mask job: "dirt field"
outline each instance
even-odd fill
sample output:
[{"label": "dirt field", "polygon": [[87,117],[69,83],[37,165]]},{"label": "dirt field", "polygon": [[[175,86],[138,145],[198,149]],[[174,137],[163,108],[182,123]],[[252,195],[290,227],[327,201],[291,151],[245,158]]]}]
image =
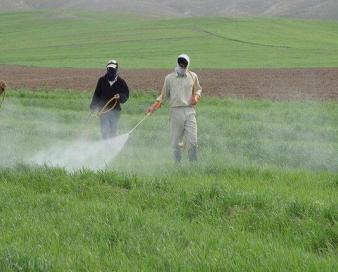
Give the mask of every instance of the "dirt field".
[{"label": "dirt field", "polygon": [[[314,69],[245,69],[213,70],[209,69],[203,70],[194,70],[199,76],[200,82],[203,88],[203,95],[232,96],[243,98],[260,98],[276,100],[310,99],[321,100],[338,100],[338,68],[324,68]],[[39,89],[46,89],[50,90],[59,89],[84,90],[94,90],[98,77],[104,73],[104,69],[83,69],[61,68],[43,68],[27,67],[11,65],[0,65],[0,79],[6,80],[10,89],[16,89],[25,88],[34,90]],[[129,86],[132,91],[143,90],[154,90],[158,91],[162,87],[164,76],[171,70],[126,70],[120,71],[120,75],[126,80]]]}]

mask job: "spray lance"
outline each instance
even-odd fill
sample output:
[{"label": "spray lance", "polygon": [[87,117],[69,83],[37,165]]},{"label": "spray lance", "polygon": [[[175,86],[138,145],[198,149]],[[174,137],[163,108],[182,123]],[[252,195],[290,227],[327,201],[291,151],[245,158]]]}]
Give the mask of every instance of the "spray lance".
[{"label": "spray lance", "polygon": [[128,136],[129,135],[142,123],[145,119],[151,115],[151,114],[149,111],[134,127],[128,132]]},{"label": "spray lance", "polygon": [[147,114],[135,125],[135,127],[128,132],[129,135],[143,122],[146,118],[150,116],[153,112],[161,107],[161,102],[157,101],[155,103],[150,106],[147,110]]},{"label": "spray lance", "polygon": [[152,115],[153,112],[159,108],[160,108],[161,104],[159,101],[157,101],[147,109],[147,112],[145,116],[128,132],[128,135],[130,135],[141,123],[151,115]]},{"label": "spray lance", "polygon": [[126,134],[130,135],[141,123],[151,115],[152,115],[152,114],[156,109],[160,108],[161,104],[159,101],[157,101],[147,109],[147,112],[145,116]]},{"label": "spray lance", "polygon": [[134,128],[133,128],[127,133],[130,135],[143,121],[151,115],[152,115],[153,112],[161,107],[161,103],[160,101],[156,101],[155,103],[150,106],[147,110],[147,112],[145,116],[136,124]]}]

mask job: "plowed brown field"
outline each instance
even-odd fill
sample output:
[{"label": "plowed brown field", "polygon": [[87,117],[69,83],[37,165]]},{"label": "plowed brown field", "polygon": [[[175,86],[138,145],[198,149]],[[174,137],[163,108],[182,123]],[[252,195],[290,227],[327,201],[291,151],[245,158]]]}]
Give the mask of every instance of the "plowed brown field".
[{"label": "plowed brown field", "polygon": [[[338,68],[314,68],[310,69],[229,69],[225,70],[215,69],[203,69],[199,70],[191,69],[197,73],[205,95],[226,96],[231,96],[243,98],[257,98],[277,100],[312,99],[319,100],[338,100]],[[62,68],[44,68],[28,67],[12,65],[0,65],[0,79],[6,80],[10,89],[18,89],[22,88],[35,90],[40,89],[54,90],[59,89],[82,90],[94,90],[98,77],[104,73],[105,69],[84,69]],[[127,82],[132,91],[145,90],[159,90],[162,86],[164,77],[171,70],[149,69],[141,70],[123,70],[119,73]]]}]

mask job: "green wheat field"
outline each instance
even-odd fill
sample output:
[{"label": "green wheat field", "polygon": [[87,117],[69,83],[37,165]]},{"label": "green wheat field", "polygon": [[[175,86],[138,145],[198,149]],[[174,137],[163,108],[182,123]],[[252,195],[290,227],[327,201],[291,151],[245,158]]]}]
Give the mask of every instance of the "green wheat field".
[{"label": "green wheat field", "polygon": [[175,59],[179,52],[188,52],[194,68],[230,68],[307,67],[338,67],[338,22],[326,22],[306,20],[297,20],[277,18],[216,18],[154,19],[112,15],[108,13],[104,13],[65,11],[36,11],[34,12],[0,13],[1,52],[0,57],[0,63],[26,65],[54,67],[80,67],[101,68],[103,63],[115,56],[121,59],[121,68],[172,68]]}]

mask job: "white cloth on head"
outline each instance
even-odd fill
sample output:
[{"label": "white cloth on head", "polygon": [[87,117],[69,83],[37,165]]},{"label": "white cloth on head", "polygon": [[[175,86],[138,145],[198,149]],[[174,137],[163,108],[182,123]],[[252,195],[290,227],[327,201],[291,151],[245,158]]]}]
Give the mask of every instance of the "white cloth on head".
[{"label": "white cloth on head", "polygon": [[189,67],[190,63],[190,59],[188,55],[186,54],[182,54],[178,56],[177,60],[180,58],[184,58],[187,62],[188,63],[187,68]]}]

